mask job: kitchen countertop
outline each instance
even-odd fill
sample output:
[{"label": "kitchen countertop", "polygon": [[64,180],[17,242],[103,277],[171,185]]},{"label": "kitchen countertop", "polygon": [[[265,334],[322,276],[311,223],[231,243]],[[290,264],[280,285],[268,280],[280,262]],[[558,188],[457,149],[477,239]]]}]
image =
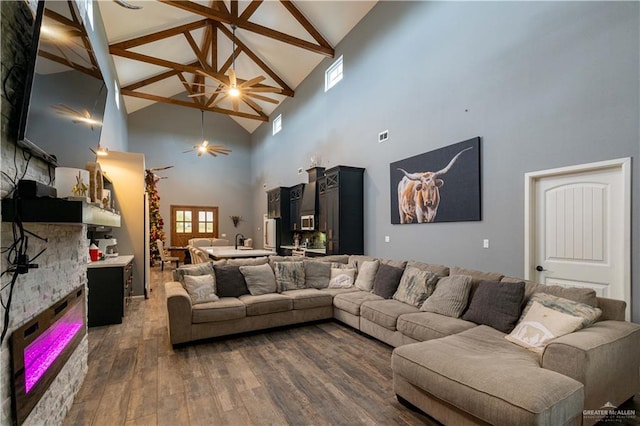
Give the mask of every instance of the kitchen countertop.
[{"label": "kitchen countertop", "polygon": [[123,267],[125,266],[134,259],[134,255],[118,255],[120,256],[107,258],[104,260],[94,261],[87,264],[87,268],[94,268],[117,267]]},{"label": "kitchen countertop", "polygon": [[203,250],[211,257],[215,259],[241,258],[246,257],[264,257],[278,254],[275,252],[270,250],[247,248],[240,248],[236,249],[235,246],[215,246],[211,247],[200,247],[199,249]]},{"label": "kitchen countertop", "polygon": [[279,247],[283,249],[296,250],[303,249],[308,252],[312,253],[321,254],[326,254],[326,248],[306,248],[302,246],[298,246],[298,247],[291,245],[283,245]]}]

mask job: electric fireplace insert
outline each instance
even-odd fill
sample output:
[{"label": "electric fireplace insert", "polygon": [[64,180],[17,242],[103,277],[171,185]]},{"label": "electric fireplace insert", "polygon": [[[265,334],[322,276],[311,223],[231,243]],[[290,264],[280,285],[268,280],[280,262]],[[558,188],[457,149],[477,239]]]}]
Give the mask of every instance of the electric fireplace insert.
[{"label": "electric fireplace insert", "polygon": [[86,334],[85,293],[84,285],[77,288],[62,299],[13,332],[11,339],[13,400],[15,417],[18,424],[22,424],[63,367]]}]

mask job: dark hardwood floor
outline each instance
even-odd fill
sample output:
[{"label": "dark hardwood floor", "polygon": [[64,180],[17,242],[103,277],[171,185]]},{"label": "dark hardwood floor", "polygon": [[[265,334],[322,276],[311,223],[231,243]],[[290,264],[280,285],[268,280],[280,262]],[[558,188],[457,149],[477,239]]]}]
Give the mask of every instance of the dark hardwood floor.
[{"label": "dark hardwood floor", "polygon": [[152,268],[150,299],[133,301],[122,325],[89,328],[89,372],[65,421],[65,425],[238,425],[329,424],[408,425],[437,424],[431,419],[400,404],[393,393],[390,360],[392,348],[337,322],[330,321],[291,327],[208,341],[174,349],[169,343],[166,326],[163,283],[171,278],[171,271]]}]

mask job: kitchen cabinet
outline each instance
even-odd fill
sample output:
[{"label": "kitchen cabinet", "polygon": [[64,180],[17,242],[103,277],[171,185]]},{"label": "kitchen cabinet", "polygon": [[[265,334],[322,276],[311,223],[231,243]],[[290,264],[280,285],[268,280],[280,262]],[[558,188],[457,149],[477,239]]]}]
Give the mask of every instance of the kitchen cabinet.
[{"label": "kitchen cabinet", "polygon": [[267,191],[268,213],[268,218],[282,218],[283,226],[287,226],[290,222],[289,195],[289,188],[283,187],[278,187]]},{"label": "kitchen cabinet", "polygon": [[290,229],[293,231],[299,231],[301,228],[301,224],[300,213],[305,184],[299,184],[290,188],[289,189],[289,196],[290,218]]},{"label": "kitchen cabinet", "polygon": [[126,307],[130,300],[133,289],[133,262],[134,256],[120,256],[90,263],[87,268],[88,286],[88,327],[122,323],[126,311]]},{"label": "kitchen cabinet", "polygon": [[364,169],[350,166],[337,166],[325,171],[325,176],[318,180],[319,190],[319,231],[326,233],[326,254],[363,254],[364,250],[363,201],[363,185]]}]

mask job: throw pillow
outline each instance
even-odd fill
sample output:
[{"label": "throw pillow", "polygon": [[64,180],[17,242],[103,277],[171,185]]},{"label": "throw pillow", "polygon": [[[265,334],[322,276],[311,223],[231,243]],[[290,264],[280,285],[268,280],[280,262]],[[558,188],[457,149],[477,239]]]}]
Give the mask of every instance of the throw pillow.
[{"label": "throw pillow", "polygon": [[525,288],[524,282],[512,283],[508,283],[496,281],[481,281],[470,302],[469,307],[462,317],[462,319],[480,324],[487,325],[495,329],[509,334],[513,329],[520,316],[522,300],[524,296]]},{"label": "throw pillow", "polygon": [[379,266],[379,260],[374,260],[372,261],[365,261],[361,263],[358,267],[357,272],[357,277],[355,281],[355,287],[363,291],[372,292],[374,280]]},{"label": "throw pillow", "polygon": [[528,312],[534,302],[538,302],[543,306],[566,314],[581,318],[581,324],[580,328],[584,328],[593,323],[601,316],[603,310],[582,303],[544,293],[534,293],[525,307],[520,318],[523,318]]},{"label": "throw pillow", "polygon": [[446,277],[440,278],[432,295],[426,299],[420,309],[423,311],[436,313],[450,317],[459,318],[467,304],[469,294],[472,284],[472,277],[465,275],[454,275]]},{"label": "throw pillow", "polygon": [[330,263],[319,261],[304,260],[303,262],[305,271],[305,283],[306,287],[319,289],[328,287],[331,276],[331,267]]},{"label": "throw pillow", "polygon": [[275,277],[277,288],[277,292],[280,293],[283,291],[301,289],[305,289],[305,274],[304,263],[301,261],[291,261],[287,262],[276,262],[273,264],[275,272]]},{"label": "throw pillow", "polygon": [[335,268],[331,267],[331,276],[328,288],[349,288],[353,286],[354,282],[355,272],[356,272],[355,268]]},{"label": "throw pillow", "polygon": [[404,268],[395,267],[381,262],[376,273],[373,285],[373,293],[386,299],[391,299],[398,287],[404,270]]},{"label": "throw pillow", "polygon": [[438,280],[438,275],[432,272],[421,270],[415,267],[407,266],[400,281],[397,291],[393,294],[393,299],[400,301],[419,308],[422,304],[434,291]]},{"label": "throw pillow", "polygon": [[552,340],[581,328],[582,319],[544,306],[538,302],[533,302],[526,314],[509,335],[505,336],[507,340],[533,351],[542,354],[545,348]]},{"label": "throw pillow", "polygon": [[214,265],[217,293],[218,297],[238,297],[245,294],[250,294],[243,275],[240,271],[239,266],[225,265]]},{"label": "throw pillow", "polygon": [[254,296],[263,294],[274,293],[276,292],[276,282],[273,270],[269,264],[259,265],[239,266],[240,271],[244,277],[249,293]]},{"label": "throw pillow", "polygon": [[213,275],[209,274],[210,275],[201,275],[197,276],[187,275],[184,276],[184,286],[192,300],[192,304],[199,304],[209,302],[213,302],[219,300],[218,296],[216,294],[215,280]]},{"label": "throw pillow", "polygon": [[175,270],[174,278],[178,281],[184,286],[185,284],[184,280],[184,276],[189,275],[194,276],[209,275],[214,273],[213,266],[212,262],[205,262],[205,263],[183,266]]}]

